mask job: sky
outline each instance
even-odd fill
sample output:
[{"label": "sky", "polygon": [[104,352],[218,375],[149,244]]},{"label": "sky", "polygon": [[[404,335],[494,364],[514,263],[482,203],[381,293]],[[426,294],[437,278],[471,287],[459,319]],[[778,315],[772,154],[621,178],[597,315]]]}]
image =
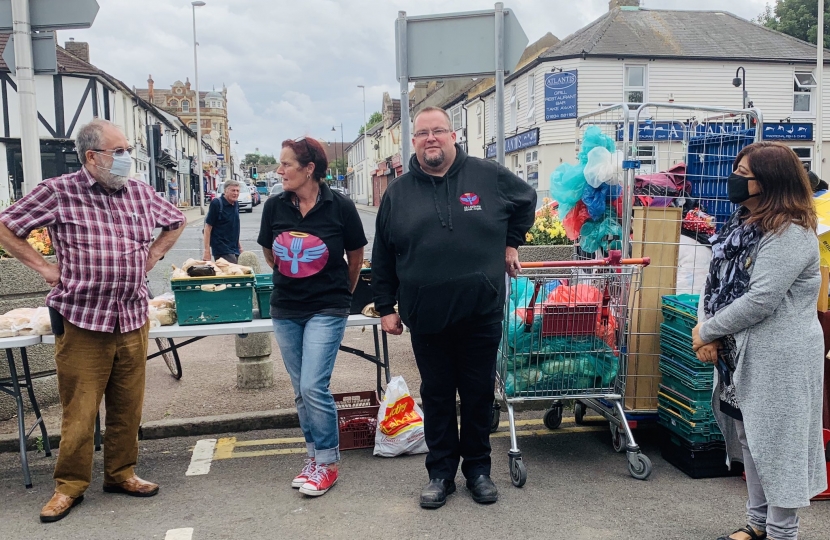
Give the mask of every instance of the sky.
[{"label": "sky", "polygon": [[[401,93],[395,75],[394,22],[400,10],[410,16],[476,10],[493,9],[493,0],[205,0],[207,5],[195,9],[199,60],[199,84],[201,90],[228,88],[228,108],[234,151],[239,157],[258,149],[261,153],[278,155],[281,141],[308,135],[329,142],[342,139],[347,143],[356,138],[364,117],[364,84],[366,117],[380,110],[384,91],[396,98]],[[91,29],[58,32],[59,44],[72,38],[90,43],[91,63],[133,87],[146,88],[148,76],[152,74],[156,88],[169,88],[177,80],[194,79],[193,36],[193,8],[188,0],[98,0],[100,11]],[[514,12],[531,43],[549,32],[562,39],[608,12],[608,0],[504,0],[504,6]],[[643,8],[676,9],[726,10],[749,20],[763,11],[766,0],[643,0]]]}]

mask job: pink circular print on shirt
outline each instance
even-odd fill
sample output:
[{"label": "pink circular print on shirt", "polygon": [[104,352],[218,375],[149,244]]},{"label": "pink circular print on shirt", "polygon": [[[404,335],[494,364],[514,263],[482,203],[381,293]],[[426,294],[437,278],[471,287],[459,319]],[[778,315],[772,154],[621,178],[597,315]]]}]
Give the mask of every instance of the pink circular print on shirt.
[{"label": "pink circular print on shirt", "polygon": [[279,272],[283,275],[293,278],[303,278],[318,274],[325,266],[329,257],[329,252],[324,242],[316,236],[305,233],[291,231],[287,231],[280,234],[273,242],[272,249],[275,263]]}]

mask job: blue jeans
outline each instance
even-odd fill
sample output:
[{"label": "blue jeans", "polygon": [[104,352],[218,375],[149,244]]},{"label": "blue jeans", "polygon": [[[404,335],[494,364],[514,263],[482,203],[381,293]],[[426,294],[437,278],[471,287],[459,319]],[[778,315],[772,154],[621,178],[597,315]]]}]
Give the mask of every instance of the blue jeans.
[{"label": "blue jeans", "polygon": [[336,356],[344,335],[347,318],[322,315],[315,315],[301,319],[272,319],[275,334],[285,366],[292,382],[299,419],[308,450],[308,455],[321,464],[337,463],[340,459],[337,411],[329,387]]}]

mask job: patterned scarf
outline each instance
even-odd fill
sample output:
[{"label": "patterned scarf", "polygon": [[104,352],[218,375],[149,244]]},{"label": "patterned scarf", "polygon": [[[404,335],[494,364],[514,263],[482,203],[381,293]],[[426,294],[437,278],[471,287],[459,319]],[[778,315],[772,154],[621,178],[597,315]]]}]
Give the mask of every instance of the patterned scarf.
[{"label": "patterned scarf", "polygon": [[[704,291],[704,311],[709,318],[742,296],[748,288],[755,254],[763,234],[758,226],[743,223],[747,214],[744,208],[739,208],[719,232],[711,238],[712,248],[712,259]],[[735,393],[733,377],[737,364],[737,351],[736,342],[733,335],[728,335],[721,340],[723,347],[719,353],[718,366],[722,384],[720,399],[735,411],[730,416],[740,415]]]}]

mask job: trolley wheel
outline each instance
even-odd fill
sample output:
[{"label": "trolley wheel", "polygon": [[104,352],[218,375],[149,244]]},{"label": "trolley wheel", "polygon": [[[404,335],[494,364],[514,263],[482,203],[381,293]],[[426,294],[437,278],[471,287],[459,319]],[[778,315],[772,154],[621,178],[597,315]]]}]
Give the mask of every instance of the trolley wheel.
[{"label": "trolley wheel", "polygon": [[583,424],[586,411],[586,406],[582,403],[577,400],[574,404],[574,413],[575,423],[581,425]]},{"label": "trolley wheel", "polygon": [[639,480],[646,480],[652,472],[653,467],[649,458],[645,455],[639,453],[636,454],[637,464],[633,465],[630,460],[628,464],[629,471],[632,477]]},{"label": "trolley wheel", "polygon": [[554,406],[546,412],[543,418],[544,425],[551,430],[557,429],[561,425],[562,421],[563,413],[563,409],[562,404],[554,405]]},{"label": "trolley wheel", "polygon": [[[175,379],[179,380],[182,376],[181,368],[177,364],[173,355],[172,352],[166,352],[161,355],[170,372]],[[160,351],[171,347],[170,343],[167,338],[157,338],[155,339],[157,347]]]},{"label": "trolley wheel", "polygon": [[516,487],[522,487],[525,485],[527,478],[527,473],[526,468],[521,457],[515,457],[510,456],[510,469],[512,484]]},{"label": "trolley wheel", "polygon": [[616,452],[620,453],[626,450],[627,444],[627,439],[624,429],[616,428],[612,433],[612,444],[613,448]]},{"label": "trolley wheel", "polygon": [[500,406],[498,403],[494,403],[492,407],[492,415],[490,427],[490,433],[494,433],[498,431],[500,420]]}]

